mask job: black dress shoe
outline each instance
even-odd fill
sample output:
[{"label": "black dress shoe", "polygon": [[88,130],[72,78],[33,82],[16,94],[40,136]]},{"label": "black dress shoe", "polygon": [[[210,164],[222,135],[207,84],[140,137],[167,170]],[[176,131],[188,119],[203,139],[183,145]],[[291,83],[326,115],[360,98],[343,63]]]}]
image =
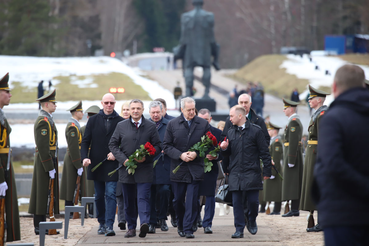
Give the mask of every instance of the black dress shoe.
[{"label": "black dress shoe", "polygon": [[192,227],[192,231],[195,232],[197,231],[198,227],[197,222],[195,222]]},{"label": "black dress shoe", "polygon": [[149,229],[149,225],[146,223],[145,223],[141,225],[140,230],[139,237],[143,238],[146,237],[147,232],[148,234]]},{"label": "black dress shoe", "polygon": [[129,229],[124,236],[126,238],[135,237],[136,235],[136,230],[134,229]]},{"label": "black dress shoe", "polygon": [[172,218],[171,219],[171,223],[173,227],[177,227],[178,225],[177,220]]},{"label": "black dress shoe", "polygon": [[269,214],[267,215],[280,215],[280,212],[273,212]]},{"label": "black dress shoe", "polygon": [[237,231],[230,237],[233,238],[243,238],[244,236],[245,235],[241,232]]},{"label": "black dress shoe", "polygon": [[195,238],[194,234],[190,233],[186,233],[185,236],[187,238]]},{"label": "black dress shoe", "polygon": [[167,231],[170,229],[168,227],[165,219],[161,219],[160,222],[161,228],[160,226],[161,230],[162,231]]},{"label": "black dress shoe", "polygon": [[212,234],[213,232],[211,229],[211,227],[204,227],[204,233],[207,234]]},{"label": "black dress shoe", "polygon": [[178,227],[177,231],[180,237],[185,237],[185,233],[184,233],[183,229],[179,228]]},{"label": "black dress shoe", "polygon": [[202,224],[202,220],[200,217],[197,223],[197,225],[200,229],[203,225]]},{"label": "black dress shoe", "polygon": [[249,221],[248,225],[247,223],[247,228],[249,232],[253,235],[255,235],[257,233],[258,229],[256,222],[257,221]]},{"label": "black dress shoe", "polygon": [[319,232],[324,230],[321,228],[319,224],[317,224],[313,227],[309,228],[306,229],[307,232]]},{"label": "black dress shoe", "polygon": [[149,223],[149,228],[148,233],[152,234],[156,233],[156,227],[154,225],[150,224]]},{"label": "black dress shoe", "polygon": [[286,217],[299,216],[299,211],[291,210],[289,212],[283,215],[282,216],[282,217]]},{"label": "black dress shoe", "polygon": [[118,223],[118,228],[119,226],[120,230],[126,230],[126,223],[123,221],[122,221]]}]

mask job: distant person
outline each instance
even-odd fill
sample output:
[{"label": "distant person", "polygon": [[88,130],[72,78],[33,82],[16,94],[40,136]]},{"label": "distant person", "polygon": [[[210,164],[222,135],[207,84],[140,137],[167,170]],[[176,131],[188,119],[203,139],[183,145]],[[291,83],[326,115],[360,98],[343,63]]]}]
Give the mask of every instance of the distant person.
[{"label": "distant person", "polygon": [[264,98],[264,93],[263,91],[258,89],[254,92],[254,96],[252,100],[253,100],[252,106],[255,111],[256,114],[262,117],[263,117]]},{"label": "distant person", "polygon": [[[39,98],[43,96],[44,95],[43,80],[41,80],[38,85],[38,91],[37,98]],[[41,109],[41,103],[39,103],[39,109]]]},{"label": "distant person", "polygon": [[233,106],[237,105],[238,101],[237,103],[237,98],[234,92],[232,92],[234,91],[230,92],[228,102],[230,108],[234,107]]},{"label": "distant person", "polygon": [[163,109],[162,116],[170,121],[171,120],[175,118],[175,117],[172,116],[167,114],[167,106],[166,101],[162,98],[157,98],[153,101],[157,101],[161,102],[162,106],[163,106],[162,111]]},{"label": "distant person", "polygon": [[51,80],[49,80],[48,87],[48,91],[50,91],[52,86],[52,84]]},{"label": "distant person", "polygon": [[171,65],[170,67],[171,63],[171,59],[169,55],[167,58],[167,70],[170,70]]},{"label": "distant person", "polygon": [[291,94],[291,101],[298,102],[300,102],[299,95],[297,88],[295,88]]},{"label": "distant person", "polygon": [[369,157],[369,132],[367,128],[369,124],[369,95],[365,85],[365,75],[363,69],[355,65],[345,65],[337,69],[332,86],[332,93],[335,99],[331,104],[320,123],[319,130],[319,139],[316,164],[314,170],[315,181],[313,185],[313,197],[316,202],[319,213],[319,224],[323,227],[325,244],[327,246],[360,245],[368,245],[369,239],[369,215],[368,211],[369,193],[369,167],[368,163]]},{"label": "distant person", "polygon": [[309,103],[310,93],[308,93],[305,100],[306,100],[307,105],[309,110],[309,114],[311,117],[312,112],[312,108],[311,108]]},{"label": "distant person", "polygon": [[238,98],[238,94],[239,96],[237,89],[237,84],[235,84],[235,86],[232,91],[233,91],[234,94],[236,98]]}]

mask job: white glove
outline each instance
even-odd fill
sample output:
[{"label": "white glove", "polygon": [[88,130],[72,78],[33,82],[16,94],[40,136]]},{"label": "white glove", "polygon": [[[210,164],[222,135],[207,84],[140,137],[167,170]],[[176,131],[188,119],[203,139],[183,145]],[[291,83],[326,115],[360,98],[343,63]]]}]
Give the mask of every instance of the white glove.
[{"label": "white glove", "polygon": [[0,184],[0,196],[5,196],[6,195],[6,191],[8,188],[8,186],[6,182],[4,182]]},{"label": "white glove", "polygon": [[290,164],[288,163],[289,168],[291,168],[295,166],[295,164]]},{"label": "white glove", "polygon": [[56,178],[55,177],[56,170],[54,169],[50,171],[49,172],[49,177],[52,179]]},{"label": "white glove", "polygon": [[78,176],[81,176],[83,172],[83,167],[82,167],[78,169],[77,172]]},{"label": "white glove", "polygon": [[271,175],[270,179],[275,179],[275,176],[273,175]]}]

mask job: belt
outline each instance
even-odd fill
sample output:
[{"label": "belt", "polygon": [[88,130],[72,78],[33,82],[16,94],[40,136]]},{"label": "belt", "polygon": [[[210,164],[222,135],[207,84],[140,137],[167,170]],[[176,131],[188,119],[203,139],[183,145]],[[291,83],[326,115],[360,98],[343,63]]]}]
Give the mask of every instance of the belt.
[{"label": "belt", "polygon": [[318,141],[316,140],[308,140],[308,144],[315,145],[319,144],[318,143]]},{"label": "belt", "polygon": [[10,149],[11,148],[1,148],[0,150],[0,154],[8,154]]},{"label": "belt", "polygon": [[50,146],[50,150],[56,150],[56,146]]},{"label": "belt", "polygon": [[[289,146],[289,142],[285,142],[284,145],[285,146]],[[297,144],[301,145],[301,141]]]}]

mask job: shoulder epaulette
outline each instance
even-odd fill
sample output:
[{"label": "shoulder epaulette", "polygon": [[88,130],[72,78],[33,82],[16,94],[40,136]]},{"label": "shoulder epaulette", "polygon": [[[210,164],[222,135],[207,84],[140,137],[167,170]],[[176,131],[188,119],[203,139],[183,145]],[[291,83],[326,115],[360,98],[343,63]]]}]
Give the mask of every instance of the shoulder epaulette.
[{"label": "shoulder epaulette", "polygon": [[43,120],[48,121],[48,118],[46,117],[43,118],[45,119]]},{"label": "shoulder epaulette", "polygon": [[75,125],[72,121],[71,126],[75,126]]},{"label": "shoulder epaulette", "polygon": [[323,111],[319,114],[321,115],[324,115],[325,111]]},{"label": "shoulder epaulette", "polygon": [[279,140],[280,139],[276,139],[275,142],[278,142]]},{"label": "shoulder epaulette", "polygon": [[296,120],[296,118],[291,119],[294,120]]}]

